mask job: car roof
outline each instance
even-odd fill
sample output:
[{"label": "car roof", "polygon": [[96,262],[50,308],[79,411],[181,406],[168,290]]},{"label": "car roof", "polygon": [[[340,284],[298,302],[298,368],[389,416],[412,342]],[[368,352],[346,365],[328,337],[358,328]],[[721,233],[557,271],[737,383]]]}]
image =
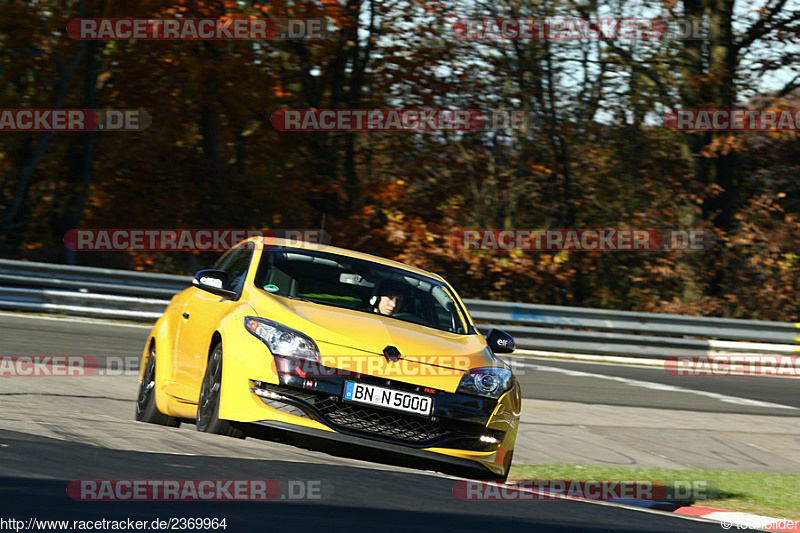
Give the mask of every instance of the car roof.
[{"label": "car roof", "polygon": [[404,270],[413,273],[433,278],[440,281],[445,282],[444,278],[436,274],[392,260],[353,250],[332,246],[327,244],[313,243],[291,239],[286,239],[264,236],[257,236],[245,240],[237,245],[247,242],[260,242],[267,249],[274,246],[330,253],[368,261]]}]

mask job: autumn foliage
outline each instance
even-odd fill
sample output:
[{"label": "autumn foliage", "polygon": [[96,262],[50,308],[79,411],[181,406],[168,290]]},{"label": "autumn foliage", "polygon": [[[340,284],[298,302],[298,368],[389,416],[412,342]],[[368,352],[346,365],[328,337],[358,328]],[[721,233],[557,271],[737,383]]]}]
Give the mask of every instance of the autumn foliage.
[{"label": "autumn foliage", "polygon": [[[732,16],[742,31],[715,31],[706,46],[695,42],[478,42],[457,40],[452,25],[460,17],[594,16],[589,7],[530,4],[521,13],[516,3],[327,0],[303,2],[165,1],[5,1],[0,12],[0,108],[146,108],[154,122],[144,132],[0,133],[0,256],[166,272],[188,272],[214,260],[205,254],[134,252],[69,252],[61,240],[73,228],[325,228],[336,245],[394,258],[445,275],[464,296],[540,303],[797,321],[800,314],[800,155],[797,132],[676,132],[663,127],[664,111],[677,108],[800,108],[797,80],[798,20],[771,2],[755,15],[729,1],[665,2],[655,14],[665,17],[699,16],[728,28]],[[718,245],[709,252],[594,253],[456,250],[450,243],[450,233],[462,228],[703,228],[717,235]],[[328,18],[337,29],[332,39],[251,41],[75,41],[65,33],[68,21],[76,17],[221,17]],[[429,108],[523,110],[539,118],[527,128],[468,132],[279,132],[270,125],[270,114],[283,108],[346,109]],[[634,3],[620,16],[637,16]]]}]

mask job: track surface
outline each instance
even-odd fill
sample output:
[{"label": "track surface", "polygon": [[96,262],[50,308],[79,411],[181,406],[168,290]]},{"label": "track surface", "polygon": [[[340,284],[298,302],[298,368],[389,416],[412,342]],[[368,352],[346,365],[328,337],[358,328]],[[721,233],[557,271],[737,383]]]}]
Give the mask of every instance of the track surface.
[{"label": "track surface", "polygon": [[[800,379],[783,377],[703,376],[672,376],[661,367],[639,367],[610,364],[535,359],[529,364],[523,365],[526,369],[532,366],[547,367],[544,371],[535,369],[521,378],[525,397],[542,399],[670,409],[687,409],[700,412],[719,412],[797,416],[799,412],[789,409],[779,409],[717,401],[711,397],[664,389],[686,389],[792,407],[800,410]],[[558,370],[573,371],[580,374],[597,374],[608,377],[622,378],[614,382],[605,378],[584,376],[558,372]],[[641,383],[662,384],[665,388],[644,388]],[[629,382],[641,382],[638,386]]]},{"label": "track surface", "polygon": [[[3,426],[0,436],[0,518],[81,520],[105,518],[164,519],[182,516],[227,518],[230,531],[271,529],[277,525],[295,530],[345,529],[352,530],[490,530],[539,528],[554,531],[719,531],[718,525],[686,520],[671,515],[575,501],[465,502],[453,497],[454,478],[365,461],[356,449],[345,457],[275,442],[233,439],[197,433],[190,425],[176,430],[137,423],[132,420],[135,375],[109,377],[73,378],[55,382],[55,378],[4,378],[0,380]],[[74,502],[65,495],[66,482],[75,479],[153,479],[231,479],[321,480],[329,489],[322,501],[250,503],[132,502]],[[573,368],[584,373],[601,373],[658,383],[658,370],[535,361],[535,365],[562,369],[553,371],[530,368],[521,377],[526,397],[614,405],[665,407],[680,402],[699,411],[735,412],[793,416],[784,409],[734,404],[680,392],[645,389],[620,381],[561,372]],[[148,331],[144,328],[0,314],[0,355],[92,355],[103,364],[120,357],[138,358]],[[702,378],[677,378],[679,387],[707,387],[709,391],[781,404],[788,402],[770,387],[796,391],[796,381],[771,380],[768,388],[753,382],[748,390]],[[41,428],[47,428],[52,438],[41,435]],[[748,378],[734,378],[738,384],[749,382]]]},{"label": "track surface", "polygon": [[[3,514],[7,517],[70,520],[118,519],[151,520],[155,518],[192,517],[226,518],[231,530],[269,531],[279,523],[288,530],[346,530],[385,530],[452,531],[544,528],[549,531],[676,531],[717,531],[719,526],[682,520],[671,516],[568,501],[530,502],[463,502],[453,496],[453,480],[437,476],[362,468],[333,464],[308,464],[274,461],[179,456],[98,449],[87,446],[2,431],[0,435],[4,473],[0,481]],[[310,479],[321,480],[334,488],[331,495],[321,501],[301,503],[278,501],[257,503],[191,502],[74,502],[65,495],[65,481],[78,478],[109,479],[132,478]]]}]

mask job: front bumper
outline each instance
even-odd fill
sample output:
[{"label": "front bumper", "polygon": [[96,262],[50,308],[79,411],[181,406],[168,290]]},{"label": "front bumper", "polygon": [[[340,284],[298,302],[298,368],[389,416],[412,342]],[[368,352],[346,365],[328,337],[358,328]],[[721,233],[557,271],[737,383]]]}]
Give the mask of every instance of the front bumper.
[{"label": "front bumper", "polygon": [[[403,382],[403,374],[377,378],[364,374],[354,374],[345,378],[346,372],[323,367],[324,376],[316,377],[316,384],[306,386],[305,381],[315,379],[309,375],[304,379],[287,371],[286,358],[272,356],[260,340],[246,332],[239,337],[223,336],[225,359],[219,413],[221,419],[248,425],[255,430],[259,425],[279,423],[296,435],[311,429],[330,440],[346,437],[377,445],[373,450],[388,449],[429,456],[432,460],[447,462],[464,460],[492,475],[502,475],[510,463],[518,429],[521,407],[521,393],[518,382],[497,400],[446,392],[453,389],[442,386],[453,379],[443,379],[435,373],[430,380],[414,377],[415,384]],[[340,406],[345,381],[353,378],[384,386],[420,393],[419,388],[435,387],[434,411],[430,419],[411,419],[436,425],[433,429],[412,427],[412,433],[395,432],[382,436],[383,427],[364,428],[352,426],[346,416],[349,412],[331,413],[325,409],[329,402]],[[311,401],[299,394],[293,400],[279,399],[285,405],[271,404],[252,391],[258,385],[276,386],[275,393],[308,393],[318,399]],[[480,436],[496,430],[503,438],[499,445],[479,441]],[[279,432],[266,430],[263,438],[269,438]],[[315,408],[316,402],[323,402],[319,409]],[[400,429],[410,429],[400,424]]]},{"label": "front bumper", "polygon": [[[249,395],[247,402],[242,397],[231,419],[285,430],[297,434],[307,433],[330,440],[358,443],[376,450],[389,451],[462,467],[470,466],[473,477],[478,470],[491,477],[503,475],[509,467],[519,424],[521,405],[521,393],[518,383],[498,399],[487,398],[432,389],[395,380],[329,369],[321,375],[301,376],[284,370],[289,366],[280,362],[272,379],[248,379],[245,391],[228,383],[228,393],[237,396],[243,392]],[[419,394],[432,395],[434,399],[432,412],[429,418],[341,400],[347,380],[363,382]]]},{"label": "front bumper", "polygon": [[[253,426],[273,431],[277,430],[293,436],[298,435],[330,443],[335,443],[345,446],[350,453],[354,447],[370,451],[370,460],[385,460],[401,466],[446,471],[454,475],[483,479],[499,477],[505,471],[501,468],[494,467],[494,463],[481,461],[475,458],[468,458],[457,455],[453,455],[434,450],[410,448],[406,446],[388,443],[361,437],[297,425],[281,421],[265,420],[251,423]],[[390,461],[387,454],[398,457],[406,458],[406,461]],[[444,464],[448,468],[441,468]]]},{"label": "front bumper", "polygon": [[[497,405],[497,400],[441,391],[425,392],[422,388],[400,382],[363,376],[358,378],[330,377],[301,378],[284,374],[280,376],[280,386],[252,380],[251,393],[259,397],[265,405],[280,412],[316,421],[339,433],[414,448],[453,448],[463,450],[490,452],[496,450],[503,440],[504,432],[486,427]],[[429,418],[342,400],[344,385],[347,380],[362,382],[425,395],[433,396],[433,410]]]}]

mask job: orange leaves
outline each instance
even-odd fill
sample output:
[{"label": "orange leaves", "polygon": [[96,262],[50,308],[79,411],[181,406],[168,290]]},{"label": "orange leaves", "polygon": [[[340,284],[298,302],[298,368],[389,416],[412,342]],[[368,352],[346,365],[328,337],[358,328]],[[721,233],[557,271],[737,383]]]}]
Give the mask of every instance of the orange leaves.
[{"label": "orange leaves", "polygon": [[545,165],[537,163],[531,163],[529,166],[531,173],[539,173],[549,175],[553,173],[552,169]]},{"label": "orange leaves", "polygon": [[273,92],[274,96],[278,99],[284,99],[290,97],[293,93],[287,90],[284,90],[284,85],[280,82],[276,82],[273,88]]}]

